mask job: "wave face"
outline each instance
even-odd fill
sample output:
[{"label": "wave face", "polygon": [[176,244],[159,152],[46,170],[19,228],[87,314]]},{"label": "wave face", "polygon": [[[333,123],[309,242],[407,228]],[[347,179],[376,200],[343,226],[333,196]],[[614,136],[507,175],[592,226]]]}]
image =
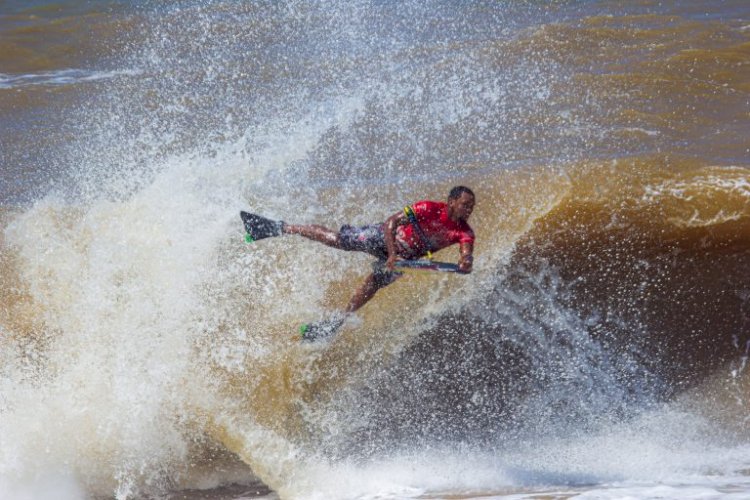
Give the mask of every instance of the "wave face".
[{"label": "wave face", "polygon": [[[0,24],[14,46],[0,80],[0,119],[9,132],[0,137],[0,249],[0,498],[140,498],[178,491],[263,483],[283,498],[398,498],[582,492],[684,498],[698,491],[749,491],[746,363],[750,345],[750,114],[750,10],[745,2],[617,5],[610,2],[513,3],[429,2],[415,5],[363,2],[266,4],[195,0],[166,6],[107,4],[98,11],[65,2],[15,8]],[[325,348],[301,345],[292,339],[298,325],[341,309],[370,268],[368,255],[341,252],[292,236],[245,245],[238,213],[241,208],[292,222],[340,225],[378,222],[416,199],[442,199],[455,184],[472,185],[478,200],[471,222],[478,237],[475,270],[470,276],[411,275],[382,290]],[[437,255],[455,261],[455,249]]]}]

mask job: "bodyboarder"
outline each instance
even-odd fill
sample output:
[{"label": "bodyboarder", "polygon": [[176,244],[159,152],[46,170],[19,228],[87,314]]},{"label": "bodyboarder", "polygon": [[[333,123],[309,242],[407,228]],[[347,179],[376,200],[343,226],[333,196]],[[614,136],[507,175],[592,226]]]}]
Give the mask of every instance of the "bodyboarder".
[{"label": "bodyboarder", "polygon": [[467,221],[474,209],[475,195],[467,186],[457,186],[451,189],[446,202],[421,200],[392,215],[383,223],[356,227],[344,224],[338,232],[319,225],[301,225],[269,220],[243,211],[241,215],[250,241],[285,234],[295,234],[341,250],[366,252],[376,257],[372,272],[352,297],[344,312],[324,321],[303,325],[301,332],[303,340],[314,340],[331,336],[343,323],[347,315],[356,311],[368,302],[378,290],[396,281],[401,275],[395,268],[398,259],[418,259],[454,244],[460,245],[459,272],[469,273],[472,269],[475,235]]}]

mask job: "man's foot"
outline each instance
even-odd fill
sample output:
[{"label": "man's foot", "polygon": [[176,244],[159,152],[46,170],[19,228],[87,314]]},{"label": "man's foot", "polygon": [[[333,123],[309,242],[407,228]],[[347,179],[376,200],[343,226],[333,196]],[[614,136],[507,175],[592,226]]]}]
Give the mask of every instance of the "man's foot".
[{"label": "man's foot", "polygon": [[338,315],[337,316],[318,322],[303,324],[300,328],[300,334],[302,342],[312,342],[327,339],[333,336],[343,324],[346,316]]},{"label": "man's foot", "polygon": [[241,210],[240,215],[247,233],[246,241],[251,242],[270,237],[279,236],[283,234],[284,222],[268,219],[258,215],[242,211]]}]

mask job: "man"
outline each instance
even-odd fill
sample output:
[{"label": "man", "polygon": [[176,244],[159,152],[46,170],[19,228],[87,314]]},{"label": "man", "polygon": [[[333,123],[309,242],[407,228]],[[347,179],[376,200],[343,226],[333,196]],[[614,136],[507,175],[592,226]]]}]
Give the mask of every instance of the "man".
[{"label": "man", "polygon": [[388,218],[384,223],[357,227],[344,225],[338,232],[319,225],[298,225],[265,219],[253,214],[241,213],[247,231],[252,240],[284,234],[296,234],[341,250],[366,252],[378,258],[373,265],[373,271],[354,295],[345,309],[345,313],[328,320],[303,326],[302,335],[304,340],[312,340],[332,335],[343,323],[346,315],[359,309],[371,299],[378,290],[392,283],[402,275],[394,270],[397,259],[416,259],[454,244],[460,244],[459,270],[466,273],[471,272],[473,260],[474,233],[467,221],[475,206],[475,196],[471,189],[464,186],[456,186],[450,190],[447,202],[419,201]]}]

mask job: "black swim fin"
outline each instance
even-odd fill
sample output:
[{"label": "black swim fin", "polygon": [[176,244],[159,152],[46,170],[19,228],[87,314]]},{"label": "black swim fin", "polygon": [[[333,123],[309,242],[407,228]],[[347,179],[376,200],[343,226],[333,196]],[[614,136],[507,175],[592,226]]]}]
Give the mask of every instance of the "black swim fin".
[{"label": "black swim fin", "polygon": [[247,241],[250,242],[259,240],[270,237],[279,236],[283,233],[284,222],[268,219],[258,215],[242,211],[240,213],[245,229],[248,235]]},{"label": "black swim fin", "polygon": [[312,342],[327,339],[333,336],[343,324],[346,318],[344,315],[337,315],[324,321],[305,324],[300,327],[300,334],[302,342]]}]

